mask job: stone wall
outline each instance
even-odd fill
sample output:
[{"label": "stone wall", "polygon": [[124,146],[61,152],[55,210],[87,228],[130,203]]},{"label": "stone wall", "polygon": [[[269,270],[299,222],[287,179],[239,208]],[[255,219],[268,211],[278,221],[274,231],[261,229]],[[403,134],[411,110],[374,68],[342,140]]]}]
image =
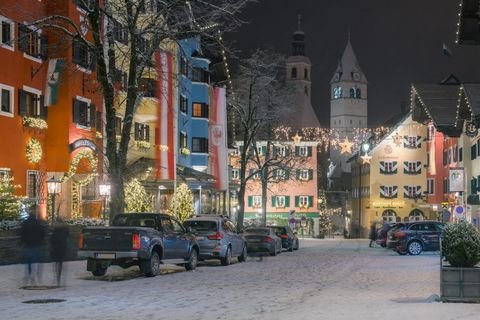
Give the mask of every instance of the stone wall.
[{"label": "stone wall", "polygon": [[[0,232],[0,265],[16,264],[23,263],[23,249],[18,232],[12,231],[5,232]],[[70,237],[68,241],[68,250],[66,260],[78,260],[77,253],[78,241],[81,228],[71,227],[70,230]],[[41,259],[42,262],[51,262],[50,253],[50,232],[48,232],[44,242]]]}]

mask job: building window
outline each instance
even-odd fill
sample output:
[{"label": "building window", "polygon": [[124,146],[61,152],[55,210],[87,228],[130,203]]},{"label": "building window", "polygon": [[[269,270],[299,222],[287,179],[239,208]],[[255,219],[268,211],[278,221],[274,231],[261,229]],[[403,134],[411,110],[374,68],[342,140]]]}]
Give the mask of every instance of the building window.
[{"label": "building window", "polygon": [[113,25],[114,39],[119,42],[124,44],[128,44],[128,29],[120,23],[119,22],[114,20],[113,23]]},{"label": "building window", "polygon": [[135,127],[135,132],[134,139],[137,141],[144,141],[149,142],[150,140],[150,130],[149,125],[147,125],[140,123],[135,122],[134,129]]},{"label": "building window", "polygon": [[285,146],[275,146],[274,152],[274,156],[276,155],[284,157],[287,155],[287,147]]},{"label": "building window", "polygon": [[0,100],[1,104],[0,115],[11,117],[13,117],[14,112],[13,95],[14,89],[13,87],[0,84]]},{"label": "building window", "polygon": [[261,207],[262,203],[262,197],[258,195],[254,195],[256,196],[252,196],[252,207],[257,207],[255,208]]},{"label": "building window", "polygon": [[41,30],[32,30],[25,25],[19,23],[18,30],[18,42],[19,50],[32,57],[43,59],[47,59],[47,48],[48,42],[46,36],[41,34]]},{"label": "building window", "polygon": [[93,179],[90,183],[86,185],[81,187],[81,200],[83,201],[96,200],[97,198],[97,194],[96,194],[98,187],[97,189],[97,184],[96,179]]},{"label": "building window", "polygon": [[380,161],[380,167],[379,165],[380,173],[383,174],[396,174],[397,172],[397,161]]},{"label": "building window", "polygon": [[310,157],[312,154],[312,147],[302,146],[297,146],[296,149],[296,155],[299,156],[306,157]]},{"label": "building window", "polygon": [[208,138],[204,138],[196,137],[194,138],[192,138],[192,152],[199,153],[208,153]]},{"label": "building window", "polygon": [[181,131],[180,134],[180,139],[179,144],[180,142],[180,148],[188,148],[188,136],[186,132]]},{"label": "building window", "polygon": [[180,98],[180,111],[183,113],[187,114],[188,112],[188,98],[185,96],[181,95]]},{"label": "building window", "polygon": [[282,208],[286,207],[286,196],[275,196],[274,199],[274,207],[278,208]]},{"label": "building window", "polygon": [[458,147],[459,146],[455,145],[453,151],[453,162],[457,162],[458,160]]},{"label": "building window", "polygon": [[381,185],[380,188],[380,197],[383,198],[396,198],[398,194],[398,187],[396,186]]},{"label": "building window", "polygon": [[308,181],[312,179],[312,177],[313,171],[310,169],[298,169],[297,172],[297,179],[303,181]]},{"label": "building window", "polygon": [[477,145],[475,144],[471,146],[471,160],[473,160],[477,158]]},{"label": "building window", "polygon": [[195,67],[193,69],[192,67],[191,80],[195,82],[209,83],[209,73],[208,71],[201,68]]},{"label": "building window", "polygon": [[10,20],[4,17],[0,16],[0,46],[2,47],[6,47],[10,49],[13,49],[14,29],[14,23]]},{"label": "building window", "polygon": [[427,179],[427,193],[430,195],[434,195],[434,184],[435,180],[433,179]]},{"label": "building window", "polygon": [[309,196],[299,196],[298,201],[299,207],[304,208],[310,207],[309,206]]},{"label": "building window", "polygon": [[75,0],[77,7],[85,11],[91,10],[88,8],[94,8],[94,7],[96,0]]},{"label": "building window", "polygon": [[141,78],[139,81],[138,89],[139,93],[143,93],[144,98],[145,97],[156,97],[156,83],[157,83],[155,79],[145,78]]},{"label": "building window", "polygon": [[7,178],[11,177],[11,170],[8,168],[0,168],[0,178]]},{"label": "building window", "polygon": [[122,128],[123,119],[120,117],[116,116],[115,119],[115,135],[117,136],[121,136]]},{"label": "building window", "polygon": [[417,148],[421,148],[421,136],[404,136],[403,146],[406,148],[414,149]]},{"label": "building window", "polygon": [[287,174],[285,169],[276,169],[274,172],[274,180],[285,180],[287,176]]},{"label": "building window", "polygon": [[182,75],[187,76],[188,74],[188,62],[186,58],[182,56],[180,60],[180,71]]},{"label": "building window", "polygon": [[297,70],[295,67],[291,69],[291,78],[297,78]]},{"label": "building window", "polygon": [[47,109],[44,105],[44,101],[43,97],[38,90],[32,88],[25,90],[19,89],[19,102],[18,106],[19,110],[19,115],[30,117],[35,117],[45,119],[47,114]]},{"label": "building window", "polygon": [[308,80],[308,70],[306,67],[304,70],[304,79],[307,80]]},{"label": "building window", "polygon": [[39,171],[27,170],[27,197],[31,199],[37,199],[39,198],[40,190],[40,181],[39,179],[40,175]]},{"label": "building window", "polygon": [[95,105],[89,103],[89,99],[77,99],[79,98],[73,100],[73,122],[79,125],[86,127],[94,127],[96,122],[95,123],[96,110]]},{"label": "building window", "polygon": [[404,198],[416,198],[420,196],[421,194],[421,188],[420,186],[416,186],[406,185],[408,186],[404,186]]},{"label": "building window", "polygon": [[208,109],[208,105],[205,103],[199,103],[197,102],[192,104],[192,116],[198,118],[208,118],[209,114]]},{"label": "building window", "polygon": [[405,161],[404,164],[404,173],[407,174],[420,174],[421,172],[421,162],[419,161]]},{"label": "building window", "polygon": [[239,174],[239,169],[232,168],[231,173],[232,173],[231,178],[233,180],[238,180],[240,179]]},{"label": "building window", "polygon": [[72,43],[72,62],[85,69],[92,69],[92,60],[89,52],[87,46],[83,43],[77,38],[73,38]]},{"label": "building window", "polygon": [[333,89],[333,97],[334,99],[338,99],[342,97],[342,88],[339,86],[338,86]]}]

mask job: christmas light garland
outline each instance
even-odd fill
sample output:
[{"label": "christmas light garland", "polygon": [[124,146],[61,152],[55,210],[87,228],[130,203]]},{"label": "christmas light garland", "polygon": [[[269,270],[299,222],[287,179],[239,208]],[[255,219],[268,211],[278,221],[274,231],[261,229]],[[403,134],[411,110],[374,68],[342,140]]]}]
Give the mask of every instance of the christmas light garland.
[{"label": "christmas light garland", "polygon": [[26,149],[26,154],[27,160],[31,163],[37,163],[41,160],[43,151],[40,142],[37,140],[32,138],[28,141]]}]

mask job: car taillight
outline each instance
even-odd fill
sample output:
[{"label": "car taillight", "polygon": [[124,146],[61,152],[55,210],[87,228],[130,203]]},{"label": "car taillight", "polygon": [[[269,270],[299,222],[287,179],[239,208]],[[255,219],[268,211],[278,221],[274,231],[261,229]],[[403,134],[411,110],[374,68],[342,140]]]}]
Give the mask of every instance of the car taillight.
[{"label": "car taillight", "polygon": [[132,248],[133,250],[137,250],[140,249],[141,245],[140,236],[138,233],[133,233],[132,236]]},{"label": "car taillight", "polygon": [[210,240],[221,240],[223,237],[223,233],[219,232],[216,232],[216,233],[212,235],[208,235],[207,238]]},{"label": "car taillight", "polygon": [[402,238],[406,236],[406,233],[402,231],[398,231],[400,232],[397,232],[393,235],[397,238]]},{"label": "car taillight", "polygon": [[288,235],[285,235],[283,234],[279,236],[280,238],[284,239],[288,239]]},{"label": "car taillight", "polygon": [[265,237],[263,240],[263,242],[272,243],[273,241],[274,240],[270,237]]},{"label": "car taillight", "polygon": [[78,247],[79,249],[83,249],[84,243],[84,237],[83,233],[80,233],[79,238]]}]

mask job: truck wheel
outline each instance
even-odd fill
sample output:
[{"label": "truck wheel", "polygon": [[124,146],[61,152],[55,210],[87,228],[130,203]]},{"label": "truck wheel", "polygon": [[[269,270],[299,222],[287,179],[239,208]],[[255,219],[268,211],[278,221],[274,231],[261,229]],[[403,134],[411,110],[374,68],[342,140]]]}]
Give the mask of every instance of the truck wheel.
[{"label": "truck wheel", "polygon": [[153,251],[150,259],[147,259],[143,261],[142,262],[141,270],[143,271],[146,277],[153,277],[159,274],[160,272],[160,260],[159,256],[157,252]]},{"label": "truck wheel", "polygon": [[227,266],[231,263],[232,255],[230,247],[227,247],[226,254],[225,252],[225,257],[221,258],[221,263],[223,266]]},{"label": "truck wheel", "polygon": [[185,269],[189,271],[193,270],[196,268],[198,261],[198,255],[197,250],[192,248],[188,262],[188,263],[185,264]]},{"label": "truck wheel", "polygon": [[242,252],[240,256],[238,256],[238,260],[239,262],[243,262],[246,261],[247,257],[247,249],[245,244],[242,251]]},{"label": "truck wheel", "polygon": [[106,273],[108,267],[102,266],[104,265],[97,264],[94,271],[92,271],[92,274],[95,276],[104,276]]}]

